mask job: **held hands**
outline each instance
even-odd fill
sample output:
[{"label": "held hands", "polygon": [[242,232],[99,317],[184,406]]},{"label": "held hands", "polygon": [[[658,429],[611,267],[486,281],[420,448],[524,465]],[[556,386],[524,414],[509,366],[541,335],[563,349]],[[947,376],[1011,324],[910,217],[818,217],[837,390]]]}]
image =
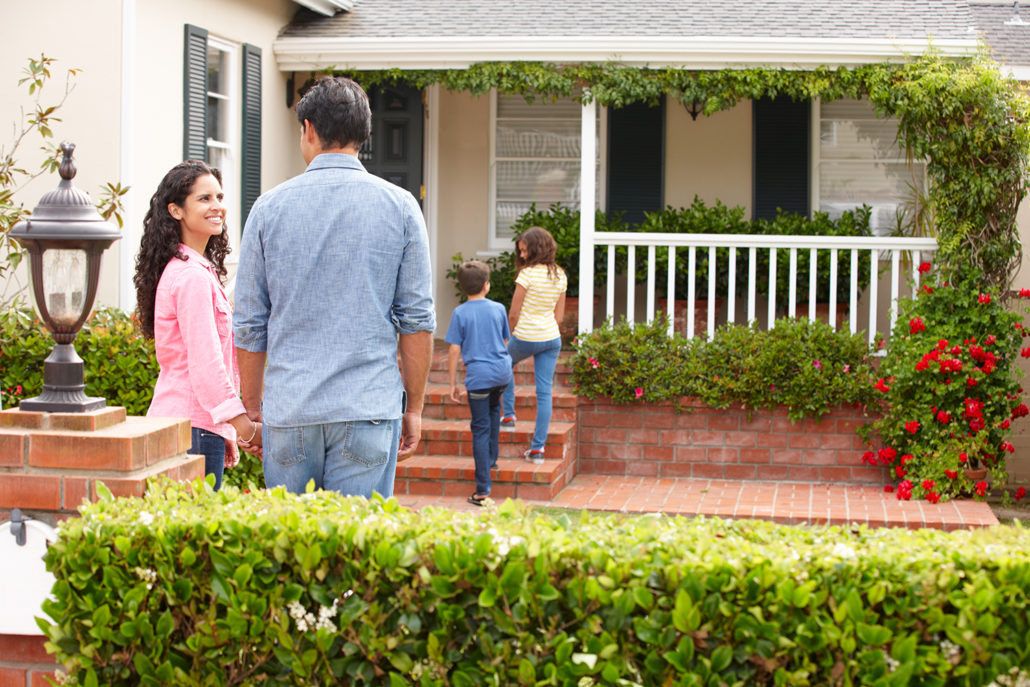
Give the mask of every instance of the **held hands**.
[{"label": "held hands", "polygon": [[254,428],[253,435],[246,439],[242,435],[238,435],[237,442],[238,446],[248,452],[256,456],[260,459],[263,459],[262,432],[262,426],[260,422],[254,422]]}]

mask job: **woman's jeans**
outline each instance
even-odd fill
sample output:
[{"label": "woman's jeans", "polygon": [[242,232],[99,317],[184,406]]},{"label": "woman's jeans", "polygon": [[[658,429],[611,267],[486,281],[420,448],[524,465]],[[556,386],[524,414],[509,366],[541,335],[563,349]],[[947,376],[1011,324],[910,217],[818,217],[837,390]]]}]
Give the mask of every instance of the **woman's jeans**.
[{"label": "woman's jeans", "polygon": [[[524,341],[513,336],[509,341],[508,348],[514,365],[524,359],[533,357],[537,404],[535,428],[531,444],[531,450],[541,450],[545,447],[552,411],[552,385],[557,361],[561,347],[561,338],[540,342]],[[505,417],[514,417],[514,380],[505,390],[503,396],[503,409]]]},{"label": "woman's jeans", "polygon": [[501,398],[502,392],[512,385],[508,385],[478,390],[467,390],[467,399],[471,414],[471,429],[473,436],[473,452],[475,467],[476,495],[489,495],[491,491],[490,469],[496,466],[499,452],[499,441]]},{"label": "woman's jeans", "polygon": [[192,446],[188,453],[193,454],[199,454],[205,456],[205,475],[215,475],[215,480],[214,490],[218,491],[222,483],[226,454],[226,444],[224,438],[207,430],[196,428],[191,429]]}]

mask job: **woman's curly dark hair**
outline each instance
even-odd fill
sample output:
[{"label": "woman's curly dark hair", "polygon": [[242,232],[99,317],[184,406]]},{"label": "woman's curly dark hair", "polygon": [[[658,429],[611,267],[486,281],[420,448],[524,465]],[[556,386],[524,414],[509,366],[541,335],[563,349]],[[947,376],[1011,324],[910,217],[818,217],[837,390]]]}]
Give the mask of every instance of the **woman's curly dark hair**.
[{"label": "woman's curly dark hair", "polygon": [[[199,160],[187,160],[172,168],[163,178],[151,199],[149,208],[144,219],[144,231],[136,261],[134,280],[137,300],[137,311],[142,331],[147,338],[154,338],[155,303],[157,287],[162,274],[169,261],[174,258],[186,261],[186,257],[177,249],[181,241],[180,223],[170,215],[167,208],[170,202],[182,207],[197,178],[207,175],[213,175],[221,185],[222,179],[220,171]],[[231,249],[229,245],[227,227],[223,222],[222,233],[208,240],[204,255],[213,264],[222,283],[227,273],[224,262]]]}]

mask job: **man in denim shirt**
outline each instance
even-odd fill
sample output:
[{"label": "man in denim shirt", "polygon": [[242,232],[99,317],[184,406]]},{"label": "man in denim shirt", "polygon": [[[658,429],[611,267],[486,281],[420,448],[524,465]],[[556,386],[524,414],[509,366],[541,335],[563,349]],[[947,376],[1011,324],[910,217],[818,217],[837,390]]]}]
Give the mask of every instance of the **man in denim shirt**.
[{"label": "man in denim shirt", "polygon": [[243,235],[235,296],[234,330],[244,405],[250,417],[263,421],[264,472],[267,486],[285,485],[291,492],[302,493],[310,479],[319,488],[357,495],[392,495],[397,461],[413,454],[421,436],[421,416],[435,324],[427,233],[420,207],[411,194],[367,172],[356,156],[370,133],[371,114],[366,94],[357,83],[345,78],[327,78],[318,82],[296,106],[301,129],[300,147],[307,171],[262,195],[253,206]]}]

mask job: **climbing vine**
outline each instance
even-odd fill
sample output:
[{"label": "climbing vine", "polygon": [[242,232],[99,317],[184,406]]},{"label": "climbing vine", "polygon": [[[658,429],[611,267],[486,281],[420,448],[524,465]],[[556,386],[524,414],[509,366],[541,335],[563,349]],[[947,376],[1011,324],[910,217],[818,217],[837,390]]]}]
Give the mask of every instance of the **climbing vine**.
[{"label": "climbing vine", "polygon": [[664,94],[709,115],[732,107],[741,101],[780,96],[800,100],[868,97],[881,116],[896,117],[899,122],[899,141],[911,159],[926,159],[930,183],[929,200],[936,222],[940,246],[939,267],[944,271],[974,268],[982,271],[988,284],[1006,293],[1023,256],[1015,221],[1018,205],[1027,192],[1026,174],[1030,152],[1030,107],[1018,84],[1002,75],[998,65],[984,52],[964,60],[945,59],[933,51],[903,63],[885,63],[849,68],[818,68],[808,71],[762,68],[705,71],[643,68],[616,63],[563,65],[533,62],[476,63],[467,69],[425,70],[337,71],[369,86],[404,83],[421,89],[436,83],[449,90],[481,95],[495,88],[502,93],[522,95],[529,102],[567,97],[615,108],[638,102],[657,104]]}]

